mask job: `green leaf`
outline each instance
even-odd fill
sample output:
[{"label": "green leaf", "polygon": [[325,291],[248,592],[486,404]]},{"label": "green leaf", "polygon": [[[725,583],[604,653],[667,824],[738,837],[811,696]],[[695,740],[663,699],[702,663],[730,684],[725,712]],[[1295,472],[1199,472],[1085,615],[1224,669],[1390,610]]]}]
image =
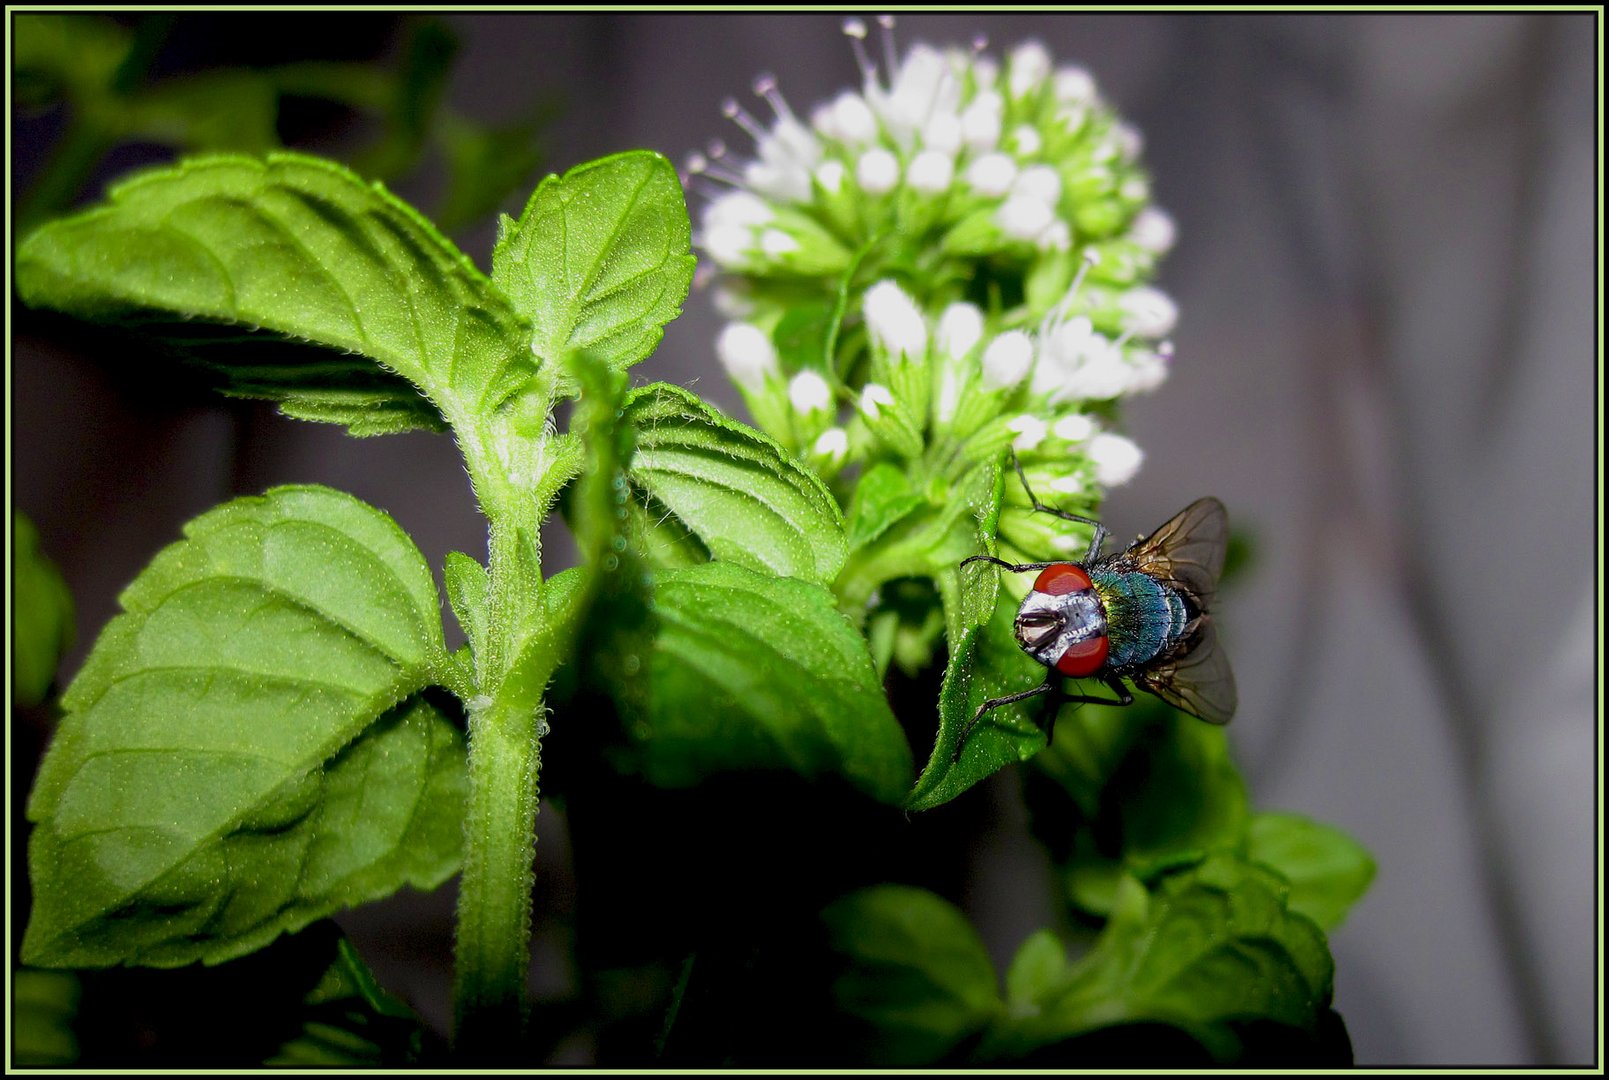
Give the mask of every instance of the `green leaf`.
[{"label": "green leaf", "polygon": [[77,1015],[81,993],[79,978],[75,973],[22,968],[14,968],[11,975],[12,1034],[9,1063],[21,1067],[75,1066],[79,1058],[79,1046],[73,1027]]},{"label": "green leaf", "polygon": [[[181,323],[183,340],[196,349],[206,344],[194,323],[222,324],[235,332],[218,336],[208,359],[227,373],[238,359],[246,364],[228,384],[232,392],[278,400],[291,415],[346,423],[367,434],[429,424],[406,406],[417,387],[450,422],[485,414],[523,387],[536,371],[522,322],[488,280],[423,218],[385,189],[323,159],[279,152],[264,160],[231,156],[194,158],[114,186],[107,204],[44,226],[25,239],[17,254],[17,286],[26,302],[97,321],[147,326]],[[277,364],[264,357],[261,345],[237,352],[242,331],[255,341],[292,341],[367,358],[369,367],[299,349]]]},{"label": "green leaf", "polygon": [[688,391],[658,382],[628,395],[623,420],[635,430],[636,448],[628,473],[629,480],[666,508],[697,537],[713,558],[759,571],[829,584],[843,567],[846,551],[843,523],[836,501],[822,482],[773,439],[717,412]]},{"label": "green leaf", "polygon": [[1054,991],[1064,981],[1068,964],[1066,948],[1052,930],[1044,929],[1033,934],[1022,943],[1014,957],[1006,977],[1008,1008],[1015,1014],[1031,1014],[1038,1010],[1038,1001]]},{"label": "green leaf", "polygon": [[994,970],[981,939],[966,918],[952,905],[928,891],[894,884],[854,891],[823,910],[832,950],[841,957],[845,968],[832,985],[837,1007],[866,1026],[863,1064],[875,1067],[918,1067],[939,1061],[995,1018],[1002,1009]]},{"label": "green leaf", "polygon": [[457,869],[465,782],[461,733],[417,695],[446,665],[435,583],[416,547],[388,516],[345,494],[319,487],[287,487],[224,504],[188,524],[185,539],[162,551],[121,597],[125,612],[109,623],[61,703],[68,712],[41,767],[27,812],[36,825],[29,852],[36,903],[22,950],[27,962],[51,966],[172,965],[229,960],[341,908],[387,895],[405,884],[431,889]]},{"label": "green leaf", "polygon": [[488,626],[488,601],[489,581],[486,568],[473,558],[460,552],[449,552],[445,558],[444,579],[449,602],[473,652],[478,653],[484,651]]},{"label": "green leaf", "polygon": [[580,165],[560,177],[551,174],[535,191],[517,223],[505,217],[493,259],[493,281],[534,325],[529,349],[545,362],[559,362],[570,352],[584,350],[618,370],[631,366],[650,355],[687,294],[695,261],[690,251],[691,229],[679,180],[673,167],[660,154],[634,150]]},{"label": "green leaf", "polygon": [[1212,851],[1239,850],[1245,837],[1249,814],[1245,784],[1230,758],[1226,730],[1170,709],[1163,711],[1157,723],[1144,725],[1134,749],[1108,787],[1107,798],[1114,801],[1121,824],[1124,862],[1131,871],[1144,880],[1163,869],[1198,860]]},{"label": "green leaf", "polygon": [[1329,932],[1342,922],[1351,906],[1366,892],[1375,875],[1376,866],[1368,850],[1336,827],[1291,814],[1261,813],[1251,817],[1247,851],[1248,859],[1277,871],[1291,883],[1289,905]]},{"label": "green leaf", "polygon": [[42,553],[36,528],[23,512],[13,511],[13,585],[12,596],[13,658],[13,698],[20,705],[36,705],[45,699],[54,681],[62,655],[70,648],[74,637],[73,602],[61,571]]},{"label": "green leaf", "polygon": [[972,726],[959,757],[954,753],[964,731],[984,701],[1033,688],[1046,680],[1046,669],[1017,646],[1012,630],[1017,606],[1003,593],[987,626],[967,630],[951,653],[938,699],[938,734],[928,763],[905,804],[908,810],[927,810],[949,801],[1006,765],[1031,758],[1045,746],[1045,734],[1038,719],[1044,715],[1045,701],[1037,698],[992,709]]},{"label": "green leaf", "polygon": [[864,473],[857,484],[846,515],[849,547],[856,550],[866,547],[883,535],[895,524],[913,512],[925,502],[924,496],[913,488],[906,471],[885,461],[874,466]]},{"label": "green leaf", "polygon": [[648,658],[651,705],[643,730],[636,732],[645,770],[652,781],[665,786],[688,786],[715,770],[787,768],[809,778],[834,773],[881,801],[897,801],[911,780],[910,753],[903,734],[888,705],[862,638],[836,609],[832,594],[818,585],[794,579],[770,577],[727,563],[713,562],[686,570],[660,573],[654,584],[654,612],[660,627]]},{"label": "green leaf", "polygon": [[1229,856],[1214,856],[1193,870],[1166,878],[1152,895],[1132,878],[1125,880],[1114,915],[1092,950],[1057,979],[1042,982],[1031,1007],[1017,1007],[990,1037],[990,1053],[1009,1058],[1114,1025],[1155,1022],[1180,1027],[1207,1048],[1220,1063],[1232,1062],[1244,1052],[1243,1034],[1248,1024],[1273,1024],[1322,1039],[1328,1020],[1334,968],[1323,935],[1310,920],[1287,909],[1284,884],[1275,876]]},{"label": "green leaf", "polygon": [[382,1067],[416,1063],[421,1055],[424,1031],[420,1021],[407,1006],[384,990],[349,940],[342,937],[330,968],[304,1000],[305,1012],[301,1030],[264,1063],[273,1066],[314,1067]]}]

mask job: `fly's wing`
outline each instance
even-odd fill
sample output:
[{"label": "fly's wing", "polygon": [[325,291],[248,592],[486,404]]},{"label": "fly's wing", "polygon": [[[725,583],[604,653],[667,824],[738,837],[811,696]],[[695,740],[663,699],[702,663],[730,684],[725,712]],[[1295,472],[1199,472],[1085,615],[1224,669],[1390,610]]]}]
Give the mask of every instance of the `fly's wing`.
[{"label": "fly's wing", "polygon": [[1215,630],[1210,618],[1203,616],[1191,647],[1132,677],[1137,686],[1161,698],[1176,708],[1213,724],[1227,724],[1237,709],[1238,697],[1233,674],[1226,657],[1219,648]]},{"label": "fly's wing", "polygon": [[1226,509],[1217,498],[1205,497],[1192,503],[1148,537],[1138,542],[1123,553],[1122,558],[1143,573],[1183,589],[1197,601],[1199,609],[1205,611],[1210,607],[1224,562],[1228,530]]}]

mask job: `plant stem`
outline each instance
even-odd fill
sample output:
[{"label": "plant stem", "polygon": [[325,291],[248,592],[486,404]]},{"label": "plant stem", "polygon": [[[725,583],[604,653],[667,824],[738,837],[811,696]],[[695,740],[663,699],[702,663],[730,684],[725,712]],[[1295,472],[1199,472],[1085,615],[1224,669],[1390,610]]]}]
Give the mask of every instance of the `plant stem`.
[{"label": "plant stem", "polygon": [[535,836],[540,750],[537,738],[538,708],[494,698],[478,708],[472,705],[469,718],[469,805],[465,828],[465,860],[459,898],[456,955],[454,1044],[459,1057],[506,1064],[521,1040],[525,1020]]}]

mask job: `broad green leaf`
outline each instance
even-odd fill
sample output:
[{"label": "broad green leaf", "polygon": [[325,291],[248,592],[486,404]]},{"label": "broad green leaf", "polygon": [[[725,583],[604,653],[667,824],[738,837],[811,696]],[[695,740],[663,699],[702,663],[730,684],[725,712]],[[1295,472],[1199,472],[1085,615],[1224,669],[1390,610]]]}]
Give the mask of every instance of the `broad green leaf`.
[{"label": "broad green leaf", "polygon": [[1038,1002],[1052,992],[1064,981],[1068,962],[1066,948],[1053,931],[1046,929],[1032,934],[1019,946],[1006,975],[1007,1002],[1010,1012],[1031,1014],[1039,1009]]},{"label": "broad green leaf", "polygon": [[1377,870],[1369,851],[1336,827],[1292,814],[1261,813],[1251,817],[1246,857],[1279,872],[1291,885],[1289,907],[1309,917],[1327,932],[1341,923],[1351,906],[1366,892]]},{"label": "broad green leaf", "polygon": [[74,972],[13,968],[11,975],[12,1034],[8,1064],[31,1068],[71,1066],[79,1061],[79,1046],[73,1027],[77,1015],[81,993],[79,978]]},{"label": "broad green leaf", "polygon": [[1042,983],[1031,1008],[1016,1008],[991,1036],[990,1053],[1009,1058],[1114,1025],[1153,1022],[1179,1027],[1207,1048],[1219,1062],[1231,1062],[1245,1051],[1241,1036],[1248,1024],[1278,1025],[1319,1039],[1328,1020],[1334,968],[1323,935],[1310,920],[1287,909],[1283,883],[1275,876],[1229,856],[1214,856],[1193,870],[1166,878],[1151,895],[1132,877],[1121,887],[1118,905],[1095,947],[1057,979]]},{"label": "broad green leaf", "polygon": [[551,175],[540,184],[517,222],[505,217],[493,260],[493,280],[534,327],[529,350],[546,362],[561,362],[568,353],[584,350],[620,370],[647,358],[662,337],[664,325],[677,316],[690,284],[695,259],[690,252],[691,229],[679,180],[673,167],[660,154],[634,150],[581,165],[561,176]]},{"label": "broad green leaf", "polygon": [[634,429],[636,448],[628,473],[631,482],[669,510],[715,558],[755,570],[829,584],[844,564],[846,550],[842,519],[835,500],[824,484],[772,438],[720,414],[686,390],[659,382],[628,395],[622,420]]},{"label": "broad green leaf", "polygon": [[460,552],[449,552],[445,558],[444,579],[449,602],[472,650],[477,653],[484,650],[489,616],[487,608],[489,583],[486,568],[473,558]]},{"label": "broad green leaf", "polygon": [[232,959],[341,908],[386,895],[405,885],[434,888],[458,866],[464,783],[462,735],[417,695],[446,665],[435,582],[415,546],[388,516],[347,495],[319,487],[287,487],[224,504],[188,524],[185,539],[162,551],[121,597],[125,612],[109,623],[61,703],[68,712],[42,765],[27,811],[35,826],[29,853],[36,902],[22,951],[28,962],[50,966],[171,965]]},{"label": "broad green leaf", "polygon": [[13,571],[12,608],[13,652],[13,699],[20,705],[34,705],[44,700],[54,682],[61,656],[71,645],[74,637],[73,600],[58,568],[42,553],[36,528],[23,513],[13,511]]},{"label": "broad green leaf", "polygon": [[835,773],[879,800],[897,801],[911,780],[910,753],[903,734],[888,705],[863,639],[837,610],[831,593],[816,584],[760,574],[729,563],[714,562],[656,576],[653,603],[659,627],[647,660],[651,701],[643,729],[636,733],[645,771],[651,780],[665,786],[689,786],[716,770],[786,768],[810,778]]},{"label": "broad green leaf", "polygon": [[1110,783],[1106,795],[1121,823],[1124,862],[1131,871],[1144,880],[1165,868],[1197,860],[1212,851],[1239,850],[1245,836],[1249,815],[1246,787],[1230,757],[1225,729],[1172,710],[1165,710],[1158,721],[1143,728],[1130,755]]},{"label": "broad green leaf", "polygon": [[[198,157],[121,182],[100,207],[47,224],[25,239],[17,254],[17,284],[24,301],[92,320],[146,326],[180,323],[191,345],[203,341],[189,327],[198,321],[360,356],[379,368],[360,378],[350,358],[306,364],[306,355],[287,363],[265,363],[260,348],[249,350],[233,391],[280,401],[293,416],[340,421],[361,429],[366,411],[382,413],[365,433],[398,430],[419,411],[400,408],[411,383],[449,420],[486,413],[525,385],[535,372],[525,327],[496,288],[418,213],[384,189],[329,161],[280,152],[263,160],[233,156]],[[208,360],[229,370],[215,349]]]},{"label": "broad green leaf", "polygon": [[938,732],[930,760],[906,802],[907,810],[925,810],[944,804],[1008,764],[1029,759],[1045,746],[1045,733],[1042,728],[1048,695],[992,709],[973,724],[958,757],[955,749],[972,718],[984,701],[1027,690],[1045,682],[1046,669],[1017,646],[1012,630],[1017,605],[1001,593],[991,622],[980,628],[967,630],[950,655],[938,701]]},{"label": "broad green leaf", "polygon": [[905,470],[885,462],[871,467],[861,477],[856,485],[846,516],[849,547],[858,550],[870,544],[925,502],[925,497],[913,487]]},{"label": "broad green leaf", "polygon": [[994,969],[981,939],[966,918],[952,904],[925,890],[892,884],[854,891],[823,910],[832,948],[845,965],[832,986],[837,1008],[867,1026],[862,1064],[874,1067],[918,1067],[939,1061],[995,1018],[1002,1009]]},{"label": "broad green leaf", "polygon": [[384,1067],[416,1063],[422,1053],[423,1025],[406,1005],[385,991],[347,938],[338,941],[336,956],[322,979],[304,1000],[305,1014],[300,1032],[288,1041],[264,1064],[275,1066],[312,1067]]}]

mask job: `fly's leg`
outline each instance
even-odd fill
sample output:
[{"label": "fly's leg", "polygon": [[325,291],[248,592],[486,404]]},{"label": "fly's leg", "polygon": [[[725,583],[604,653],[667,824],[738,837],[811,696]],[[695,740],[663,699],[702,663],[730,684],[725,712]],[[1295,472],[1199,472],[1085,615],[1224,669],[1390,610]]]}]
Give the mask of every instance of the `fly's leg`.
[{"label": "fly's leg", "polygon": [[959,566],[963,567],[969,563],[977,561],[987,561],[1012,572],[1021,572],[1032,570],[1044,569],[1057,563],[1043,563],[1013,564],[986,554],[978,554],[962,560]]},{"label": "fly's leg", "polygon": [[1127,706],[1132,704],[1134,700],[1133,696],[1124,685],[1121,678],[1115,675],[1108,675],[1101,680],[1117,695],[1114,699],[1089,695],[1066,695],[1066,701],[1074,703],[1088,703]]},{"label": "fly's leg", "polygon": [[1024,470],[1014,448],[1012,454],[1014,468],[1034,510],[1047,513],[1064,520],[1090,525],[1094,527],[1095,531],[1090,548],[1084,560],[1085,565],[1092,563],[1098,556],[1108,534],[1107,528],[1098,521],[1044,504],[1036,496],[1029,485]]},{"label": "fly's leg", "polygon": [[1042,684],[1029,690],[983,702],[964,727],[957,742],[951,761],[958,761],[961,753],[972,730],[985,713],[998,707],[1024,700],[1052,691],[1057,683],[1053,672],[1050,677]]}]

